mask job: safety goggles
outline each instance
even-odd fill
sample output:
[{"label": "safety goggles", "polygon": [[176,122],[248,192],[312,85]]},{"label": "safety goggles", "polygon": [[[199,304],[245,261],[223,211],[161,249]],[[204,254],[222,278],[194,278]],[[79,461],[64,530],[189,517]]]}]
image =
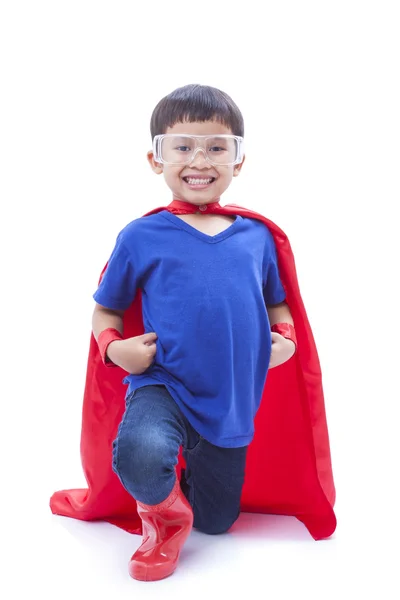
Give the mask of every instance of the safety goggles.
[{"label": "safety goggles", "polygon": [[244,154],[244,141],[241,136],[229,135],[203,135],[197,136],[182,134],[162,134],[154,137],[153,144],[154,161],[169,165],[187,165],[191,163],[199,151],[202,151],[207,161],[213,165],[220,166],[231,166],[242,162]]}]

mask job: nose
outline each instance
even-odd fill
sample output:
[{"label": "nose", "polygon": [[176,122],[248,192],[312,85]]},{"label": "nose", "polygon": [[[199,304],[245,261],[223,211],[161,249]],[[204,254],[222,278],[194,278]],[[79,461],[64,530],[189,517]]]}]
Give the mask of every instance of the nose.
[{"label": "nose", "polygon": [[205,149],[200,147],[197,147],[194,152],[193,156],[189,164],[190,166],[194,165],[198,167],[202,166],[206,166],[208,168],[209,164],[207,155]]}]

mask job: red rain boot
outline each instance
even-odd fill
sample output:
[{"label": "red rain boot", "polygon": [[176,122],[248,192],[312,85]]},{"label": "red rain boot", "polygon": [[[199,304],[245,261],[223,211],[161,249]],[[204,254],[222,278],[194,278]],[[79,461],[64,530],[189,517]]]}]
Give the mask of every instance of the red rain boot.
[{"label": "red rain boot", "polygon": [[182,492],[177,478],[173,489],[169,496],[158,505],[146,505],[137,501],[137,511],[142,520],[143,540],[141,545],[131,558],[129,564],[129,574],[135,579],[143,581],[153,581],[165,578],[172,574],[176,568],[181,550],[191,530],[193,522],[193,514],[192,509]]}]

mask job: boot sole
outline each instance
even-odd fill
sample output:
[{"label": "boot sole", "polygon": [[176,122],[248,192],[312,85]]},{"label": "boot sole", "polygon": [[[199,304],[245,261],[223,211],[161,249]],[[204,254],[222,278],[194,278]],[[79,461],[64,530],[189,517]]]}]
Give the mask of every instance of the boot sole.
[{"label": "boot sole", "polygon": [[177,562],[174,564],[168,564],[156,567],[133,561],[129,563],[129,573],[132,578],[136,580],[143,581],[156,581],[164,579],[168,577],[173,574],[177,566]]}]

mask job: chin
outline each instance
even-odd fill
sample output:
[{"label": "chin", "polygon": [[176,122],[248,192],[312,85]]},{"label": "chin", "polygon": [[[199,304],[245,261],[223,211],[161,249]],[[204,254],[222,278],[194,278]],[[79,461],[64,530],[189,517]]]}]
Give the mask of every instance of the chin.
[{"label": "chin", "polygon": [[188,193],[187,190],[183,191],[176,191],[172,190],[173,192],[173,199],[187,202],[194,205],[201,205],[208,204],[220,201],[221,193],[216,196],[206,197],[199,195],[199,192],[194,191],[193,194]]}]

